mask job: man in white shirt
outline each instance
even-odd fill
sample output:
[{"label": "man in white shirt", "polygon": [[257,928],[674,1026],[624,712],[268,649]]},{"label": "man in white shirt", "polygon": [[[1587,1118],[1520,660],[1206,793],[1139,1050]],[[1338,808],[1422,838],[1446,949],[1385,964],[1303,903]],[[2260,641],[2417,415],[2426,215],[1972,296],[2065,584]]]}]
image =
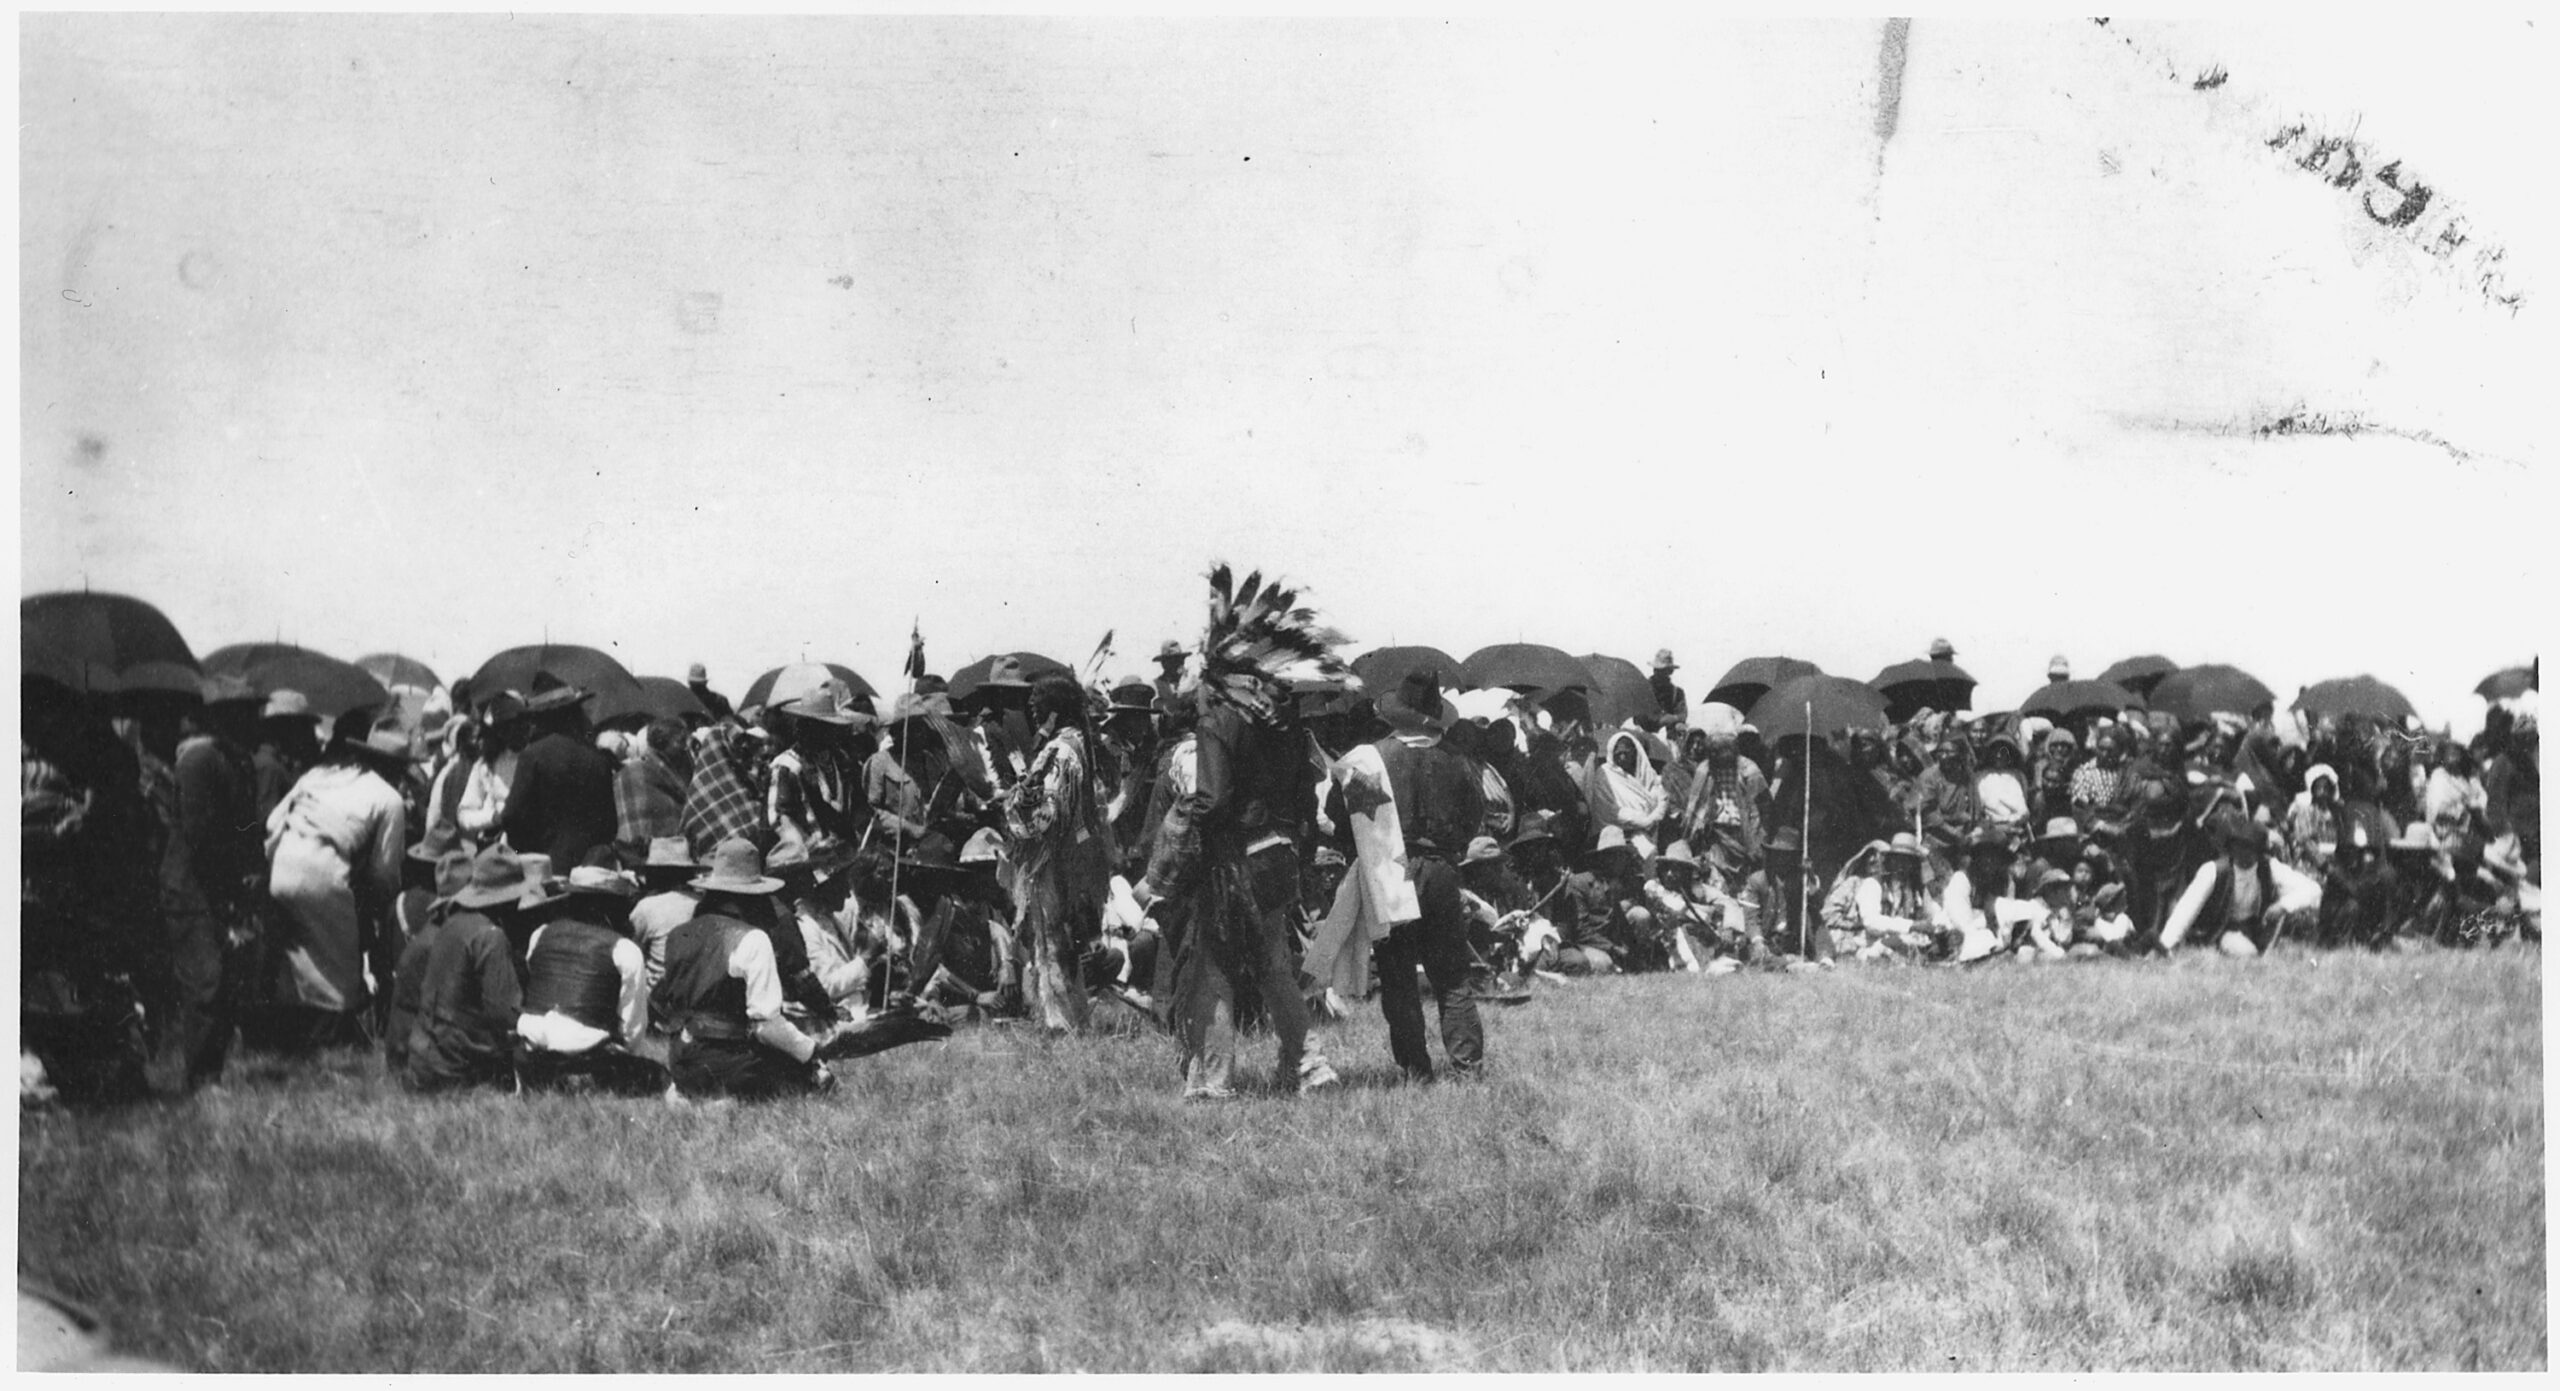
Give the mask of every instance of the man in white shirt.
[{"label": "man in white shirt", "polygon": [[2309,924],[2322,902],[2320,884],[2266,854],[2267,833],[2254,822],[2238,822],[2227,832],[2225,853],[2201,866],[2168,915],[2159,937],[2162,950],[2175,951],[2191,932],[2198,932],[2226,955],[2252,957],[2265,952],[2287,928]]},{"label": "man in white shirt", "polygon": [[659,1063],[647,1056],[648,983],[642,950],[623,930],[622,920],[639,891],[630,875],[600,867],[582,866],[572,871],[563,892],[532,886],[518,907],[556,905],[552,919],[533,931],[528,941],[526,987],[516,1029],[519,1039],[519,1075],[528,1087],[580,1085],[579,1078],[625,1094],[650,1095],[663,1089],[666,1077]]},{"label": "man in white shirt", "polygon": [[762,857],[751,842],[733,837],[714,848],[709,871],[691,885],[707,896],[701,912],[675,930],[667,942],[666,972],[650,995],[652,1018],[673,1037],[668,1068],[679,1091],[687,1097],[772,1097],[826,1090],[835,1079],[815,1057],[820,1041],[783,1018],[784,997],[772,942],[764,928],[730,915],[730,898],[771,896],[784,888],[782,880],[764,875]]}]

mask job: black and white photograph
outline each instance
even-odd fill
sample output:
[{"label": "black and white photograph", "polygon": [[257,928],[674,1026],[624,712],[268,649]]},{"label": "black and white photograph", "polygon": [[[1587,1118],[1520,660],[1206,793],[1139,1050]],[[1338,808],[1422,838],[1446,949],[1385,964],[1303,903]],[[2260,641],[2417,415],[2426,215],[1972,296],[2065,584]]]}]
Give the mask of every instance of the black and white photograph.
[{"label": "black and white photograph", "polygon": [[15,1367],[152,1374],[2045,1373],[2548,1371],[2538,652],[2553,621],[2551,33],[2528,14],[2253,9],[2207,18],[1549,8],[1361,15],[51,12],[16,17],[21,785]]}]

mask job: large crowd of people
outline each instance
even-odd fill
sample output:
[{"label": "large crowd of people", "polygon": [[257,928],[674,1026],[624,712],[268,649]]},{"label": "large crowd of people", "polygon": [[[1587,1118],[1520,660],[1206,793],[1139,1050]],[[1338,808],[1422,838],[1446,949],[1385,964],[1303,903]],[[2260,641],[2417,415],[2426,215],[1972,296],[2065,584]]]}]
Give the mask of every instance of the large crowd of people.
[{"label": "large crowd of people", "polygon": [[297,693],[209,679],[196,698],[85,696],[30,675],[22,730],[24,1095],[173,1095],[218,1077],[242,1036],[282,1049],[368,1042],[414,1087],[569,1087],[698,1099],[824,1090],[834,1061],[975,1026],[1087,1031],[1115,1014],[1167,1032],[1188,1098],[1234,1096],[1242,1039],[1274,1039],[1276,1092],[1335,1081],[1313,1021],[1376,997],[1403,1073],[1431,1078],[1427,994],[1450,1075],[1487,1066],[1479,1003],[1515,1003],[1573,976],[2040,962],[2472,940],[2539,925],[2538,737],[2534,699],[2501,703],[2467,744],[2356,718],[2279,722],[2269,707],[2193,721],[2140,711],[2055,718],[1926,710],[1888,725],[1766,740],[1734,706],[1687,699],[1668,651],[1655,659],[1656,716],[1599,727],[1570,692],[1458,691],[1459,673],[1424,669],[1364,690],[1289,590],[1219,570],[1203,638],[1165,647],[1156,678],[1094,684],[1003,663],[960,697],[931,674],[876,700],[839,683],[741,711],[692,673],[701,716],[590,723],[588,693],[545,672],[523,690],[454,689],[416,726],[361,709],[322,722]]}]

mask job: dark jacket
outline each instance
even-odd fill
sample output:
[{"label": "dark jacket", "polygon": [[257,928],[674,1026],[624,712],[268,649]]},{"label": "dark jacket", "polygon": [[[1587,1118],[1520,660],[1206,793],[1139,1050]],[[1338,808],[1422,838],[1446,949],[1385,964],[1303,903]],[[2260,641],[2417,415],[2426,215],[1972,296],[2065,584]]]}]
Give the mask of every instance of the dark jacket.
[{"label": "dark jacket", "polygon": [[504,1068],[511,1056],[515,1024],[523,1000],[507,936],[485,916],[462,910],[451,915],[428,942],[408,1051],[407,1072],[413,1084],[429,1087],[485,1078]]},{"label": "dark jacket", "polygon": [[1373,744],[1385,766],[1409,854],[1434,854],[1451,859],[1462,853],[1483,823],[1485,801],[1481,776],[1473,760],[1442,745],[1415,747],[1392,735]]},{"label": "dark jacket", "polygon": [[515,776],[499,821],[499,828],[516,852],[548,855],[556,873],[563,874],[582,863],[589,849],[612,844],[618,831],[614,759],[584,740],[554,731],[533,741],[520,754]]}]

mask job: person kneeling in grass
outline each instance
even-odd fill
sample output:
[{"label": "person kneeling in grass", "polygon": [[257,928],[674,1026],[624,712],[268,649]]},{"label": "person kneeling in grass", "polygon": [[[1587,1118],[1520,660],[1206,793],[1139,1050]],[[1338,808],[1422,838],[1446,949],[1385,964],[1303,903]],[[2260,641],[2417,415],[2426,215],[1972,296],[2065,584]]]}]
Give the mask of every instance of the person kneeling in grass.
[{"label": "person kneeling in grass", "polygon": [[647,972],[643,950],[628,934],[628,915],[639,894],[635,877],[603,866],[581,866],[572,871],[561,893],[545,898],[553,916],[530,935],[524,1005],[515,1025],[520,1042],[519,1075],[530,1088],[592,1084],[627,1095],[651,1095],[665,1087],[665,1074],[659,1062],[647,1056]]}]

